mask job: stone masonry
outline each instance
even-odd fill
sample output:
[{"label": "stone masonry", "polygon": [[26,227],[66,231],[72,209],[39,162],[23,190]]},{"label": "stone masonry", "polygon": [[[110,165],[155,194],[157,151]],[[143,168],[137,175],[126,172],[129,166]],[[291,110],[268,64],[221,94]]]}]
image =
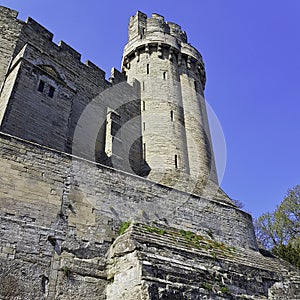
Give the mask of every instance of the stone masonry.
[{"label": "stone masonry", "polygon": [[0,6],[0,269],[0,299],[56,299],[161,300],[232,299],[300,299],[300,274],[289,264],[258,248],[250,215],[237,208],[218,185],[204,98],[205,72],[202,58],[198,51],[188,44],[185,32],[177,24],[165,22],[162,16],[155,14],[150,18],[139,12],[129,20],[129,41],[124,50],[122,73],[113,68],[110,80],[106,81],[104,72],[91,62],[82,63],[78,52],[62,42],[57,45],[52,42],[53,34],[30,18],[25,22],[17,20],[17,12]]}]

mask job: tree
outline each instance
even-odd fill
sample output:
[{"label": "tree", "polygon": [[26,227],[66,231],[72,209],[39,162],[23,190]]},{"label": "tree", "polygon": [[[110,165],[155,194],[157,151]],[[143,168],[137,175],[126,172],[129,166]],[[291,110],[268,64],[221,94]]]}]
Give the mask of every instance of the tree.
[{"label": "tree", "polygon": [[273,213],[268,212],[259,217],[256,221],[255,224],[256,235],[259,243],[276,255],[290,262],[300,268],[300,185],[298,185],[289,190],[281,203]]}]

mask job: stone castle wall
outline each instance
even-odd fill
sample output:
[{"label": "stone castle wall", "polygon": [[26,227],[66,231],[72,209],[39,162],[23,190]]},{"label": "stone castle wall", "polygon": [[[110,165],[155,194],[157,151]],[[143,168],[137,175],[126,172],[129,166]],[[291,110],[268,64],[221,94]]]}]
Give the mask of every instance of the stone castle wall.
[{"label": "stone castle wall", "polygon": [[[72,296],[76,299],[106,299],[106,288],[109,283],[106,258],[109,248],[116,237],[118,229],[121,223],[129,220],[151,224],[155,222],[164,226],[172,226],[178,230],[183,228],[234,245],[257,249],[250,216],[232,206],[207,200],[165,187],[144,179],[40,146],[2,133],[0,141],[0,180],[1,184],[0,197],[1,236],[0,241],[0,284],[4,284],[6,288],[2,292],[13,289],[23,299],[67,299]],[[69,267],[72,271],[73,280],[69,278]],[[211,223],[212,217],[216,222]]]},{"label": "stone castle wall", "polygon": [[[148,180],[87,161],[53,151],[43,147],[29,144],[6,135],[1,134],[1,154],[3,161],[3,186],[0,192],[3,197],[1,203],[2,212],[14,214],[10,209],[23,215],[29,215],[42,225],[50,226],[62,209],[63,201],[67,201],[75,210],[77,214],[72,214],[70,209],[66,209],[69,216],[68,221],[77,220],[84,223],[92,222],[96,217],[113,220],[120,224],[125,221],[130,220],[140,221],[145,223],[155,221],[175,227],[182,228],[206,235],[211,235],[218,240],[234,246],[252,249],[257,249],[251,218],[248,214],[231,205],[205,199],[157,184]],[[34,204],[33,208],[27,208],[27,202]],[[44,223],[51,211],[53,211],[48,222]],[[86,206],[85,210],[77,206],[77,204]],[[64,188],[68,180],[68,191]]]},{"label": "stone castle wall", "polygon": [[[257,294],[257,299],[266,299],[270,289],[274,286],[274,295],[296,295],[297,277],[290,283],[288,275],[292,268],[273,259],[266,259],[258,252],[250,216],[231,205],[204,199],[122,172],[1,133],[0,146],[0,215],[1,225],[0,248],[0,274],[1,296],[10,294],[21,299],[103,299],[179,299],[232,299],[232,294],[239,294],[241,299],[247,295]],[[116,239],[120,226],[125,220],[143,226],[134,226],[134,234]],[[201,238],[201,244],[197,245],[194,238],[190,240],[191,232]],[[221,291],[219,298],[214,297]]]}]

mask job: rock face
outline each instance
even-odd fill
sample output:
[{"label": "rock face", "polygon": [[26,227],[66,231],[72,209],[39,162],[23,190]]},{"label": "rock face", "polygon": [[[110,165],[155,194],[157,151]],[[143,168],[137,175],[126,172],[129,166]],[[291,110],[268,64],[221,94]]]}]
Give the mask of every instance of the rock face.
[{"label": "rock face", "polygon": [[[123,71],[129,79],[114,69],[110,81],[106,81],[104,72],[90,62],[82,65],[79,53],[64,43],[54,44],[50,32],[30,18],[25,22],[16,19],[18,13],[0,6],[0,123],[0,299],[107,299],[111,300],[200,299],[300,299],[300,276],[293,267],[258,248],[254,233],[251,216],[237,208],[225,193],[218,188],[203,93],[205,82],[205,74],[201,54],[187,43],[187,36],[177,24],[164,22],[162,17],[155,14],[150,18],[139,12],[131,19],[129,29],[129,42],[124,51]],[[164,133],[170,136],[163,145],[160,136]],[[189,115],[187,110],[191,106],[196,115]],[[161,92],[161,104],[158,100],[158,88]],[[153,89],[152,97],[148,87]]]}]

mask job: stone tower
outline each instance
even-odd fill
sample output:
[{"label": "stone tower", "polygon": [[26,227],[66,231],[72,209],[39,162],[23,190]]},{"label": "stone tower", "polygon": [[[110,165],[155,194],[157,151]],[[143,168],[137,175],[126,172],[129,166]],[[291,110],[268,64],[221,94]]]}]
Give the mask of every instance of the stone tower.
[{"label": "stone tower", "polygon": [[201,54],[187,42],[187,36],[180,26],[174,23],[166,22],[162,16],[153,13],[150,19],[144,13],[138,12],[130,19],[128,34],[129,38],[128,43],[125,47],[123,57],[123,70],[129,83],[135,79],[139,81],[141,92],[141,104],[143,148],[143,156],[151,170],[148,178],[160,183],[177,187],[187,182],[192,183],[192,187],[187,188],[191,191],[199,193],[208,182],[218,183],[212,147],[205,102],[203,95],[206,78],[203,60]]}]

